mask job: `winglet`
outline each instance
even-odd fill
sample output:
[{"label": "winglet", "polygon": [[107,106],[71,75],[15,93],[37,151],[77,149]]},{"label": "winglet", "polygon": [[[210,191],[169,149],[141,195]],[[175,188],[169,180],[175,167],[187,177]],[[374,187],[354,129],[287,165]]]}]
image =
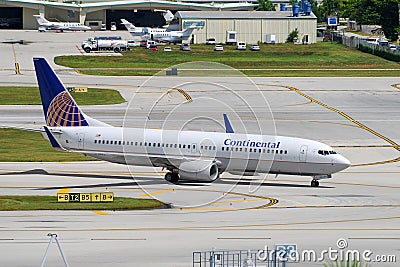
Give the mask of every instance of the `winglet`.
[{"label": "winglet", "polygon": [[223,114],[224,120],[226,131],[226,133],[234,133],[234,131],[229,120],[228,116],[225,113]]},{"label": "winglet", "polygon": [[48,127],[45,126],[43,127],[51,144],[54,149],[59,150],[63,150],[63,149],[59,144],[50,131]]}]

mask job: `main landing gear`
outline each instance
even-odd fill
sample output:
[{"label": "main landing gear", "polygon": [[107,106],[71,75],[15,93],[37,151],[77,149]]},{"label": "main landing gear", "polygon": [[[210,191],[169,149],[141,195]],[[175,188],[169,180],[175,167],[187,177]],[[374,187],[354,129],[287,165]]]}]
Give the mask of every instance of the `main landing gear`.
[{"label": "main landing gear", "polygon": [[178,173],[168,172],[165,175],[165,180],[167,181],[175,184],[176,183],[179,181],[179,177]]},{"label": "main landing gear", "polygon": [[311,187],[318,187],[319,185],[319,181],[315,179],[314,178],[311,182]]}]

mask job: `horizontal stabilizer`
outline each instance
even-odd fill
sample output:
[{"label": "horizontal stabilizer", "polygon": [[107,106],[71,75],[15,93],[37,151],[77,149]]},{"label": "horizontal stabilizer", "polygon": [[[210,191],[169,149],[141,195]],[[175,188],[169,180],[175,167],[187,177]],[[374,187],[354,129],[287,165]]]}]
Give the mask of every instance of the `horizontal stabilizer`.
[{"label": "horizontal stabilizer", "polygon": [[60,150],[64,150],[59,144],[51,132],[48,127],[45,126],[43,127],[51,144],[54,149]]}]

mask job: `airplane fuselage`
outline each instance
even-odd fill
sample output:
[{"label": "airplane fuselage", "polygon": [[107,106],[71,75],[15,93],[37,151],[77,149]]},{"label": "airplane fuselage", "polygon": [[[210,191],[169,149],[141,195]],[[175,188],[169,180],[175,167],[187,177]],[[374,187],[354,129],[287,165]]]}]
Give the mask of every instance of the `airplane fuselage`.
[{"label": "airplane fuselage", "polygon": [[133,165],[165,167],[169,169],[178,168],[182,162],[208,159],[216,162],[220,172],[229,172],[237,174],[256,173],[275,173],[314,176],[326,176],[349,167],[350,162],[327,145],[316,141],[298,138],[278,136],[207,132],[147,129],[111,127],[55,127],[51,129],[55,137],[62,147],[70,151],[83,153],[92,157],[116,163]]}]

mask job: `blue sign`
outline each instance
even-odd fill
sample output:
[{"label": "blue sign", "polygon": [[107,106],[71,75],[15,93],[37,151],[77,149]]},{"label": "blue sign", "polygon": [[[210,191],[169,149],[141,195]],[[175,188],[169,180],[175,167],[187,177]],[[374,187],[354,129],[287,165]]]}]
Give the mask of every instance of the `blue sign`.
[{"label": "blue sign", "polygon": [[328,26],[336,26],[338,25],[337,18],[335,17],[329,17],[328,20]]},{"label": "blue sign", "polygon": [[196,27],[204,27],[205,25],[205,21],[184,21],[183,26],[183,28],[186,28],[194,24],[195,24]]}]

